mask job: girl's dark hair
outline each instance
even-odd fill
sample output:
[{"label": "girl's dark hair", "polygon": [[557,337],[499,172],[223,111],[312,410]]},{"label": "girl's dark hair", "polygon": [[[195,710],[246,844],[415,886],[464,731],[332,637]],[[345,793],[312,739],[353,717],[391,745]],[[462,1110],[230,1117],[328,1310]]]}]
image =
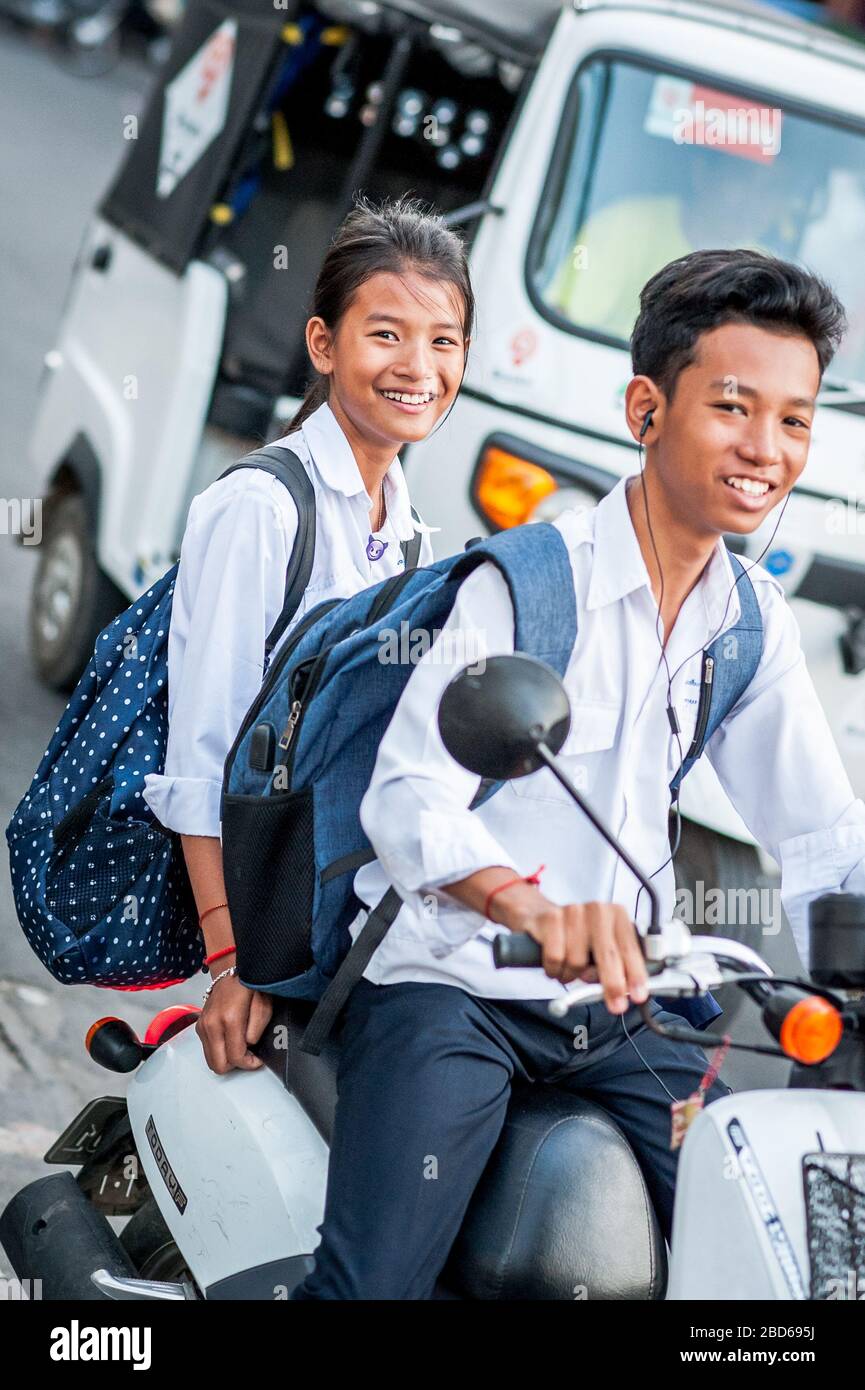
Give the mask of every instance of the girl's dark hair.
[{"label": "girl's dark hair", "polygon": [[[331,331],[335,330],[361,284],[381,272],[401,274],[412,269],[432,280],[449,282],[461,293],[463,304],[463,337],[470,338],[474,322],[475,304],[464,246],[460,237],[418,199],[404,197],[375,205],[361,196],[338,230],[325,256],[313,294],[310,317],[320,317]],[[298,428],[329,396],[328,377],[317,373],[289,427],[289,431]]]},{"label": "girl's dark hair", "polygon": [[818,276],[784,260],[755,251],[743,249],[709,249],[692,252],[665,265],[645,284],[640,297],[640,311],[630,339],[633,374],[649,376],[671,401],[678,374],[695,360],[699,335],[729,322],[744,322],[775,331],[802,335],[811,340],[818,356],[821,379],[847,328],[844,308],[828,284]]}]

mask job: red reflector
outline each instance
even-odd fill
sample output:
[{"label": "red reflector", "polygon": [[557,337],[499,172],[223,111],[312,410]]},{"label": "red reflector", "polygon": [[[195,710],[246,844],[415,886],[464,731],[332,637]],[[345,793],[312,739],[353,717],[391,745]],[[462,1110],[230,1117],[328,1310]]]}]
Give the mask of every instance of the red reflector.
[{"label": "red reflector", "polygon": [[170,1028],[178,1031],[175,1027],[182,1020],[187,1020],[191,1015],[194,1019],[201,1012],[198,1007],[190,1005],[179,1005],[169,1007],[161,1011],[151,1020],[144,1037],[144,1045],[157,1046]]}]

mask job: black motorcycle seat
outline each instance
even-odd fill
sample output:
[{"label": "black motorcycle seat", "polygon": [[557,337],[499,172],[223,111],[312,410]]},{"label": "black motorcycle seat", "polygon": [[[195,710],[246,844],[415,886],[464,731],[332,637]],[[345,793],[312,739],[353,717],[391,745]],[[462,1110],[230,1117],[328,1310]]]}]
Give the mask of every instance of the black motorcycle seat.
[{"label": "black motorcycle seat", "polygon": [[[514,1084],[502,1134],[477,1186],[442,1276],[446,1288],[460,1298],[490,1300],[661,1299],[665,1293],[667,1273],[666,1249],[640,1167],[622,1130],[599,1105],[552,1085]],[[325,1141],[330,1144],[337,1098],[338,1041],[331,1035],[318,1057],[300,1051],[298,1044],[315,1005],[308,1002],[273,997],[273,1016],[255,1051],[296,1097]]]}]

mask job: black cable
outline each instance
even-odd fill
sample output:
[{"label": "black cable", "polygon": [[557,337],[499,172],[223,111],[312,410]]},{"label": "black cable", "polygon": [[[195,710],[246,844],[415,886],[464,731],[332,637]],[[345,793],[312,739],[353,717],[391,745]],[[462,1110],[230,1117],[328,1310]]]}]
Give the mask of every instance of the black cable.
[{"label": "black cable", "polygon": [[623,1015],[620,1015],[620,1021],[627,1038],[638,1057],[645,1067],[656,1079],[673,1103],[677,1103],[678,1099],[670,1090],[661,1076],[657,1073],[639,1050],[629,1032]]}]

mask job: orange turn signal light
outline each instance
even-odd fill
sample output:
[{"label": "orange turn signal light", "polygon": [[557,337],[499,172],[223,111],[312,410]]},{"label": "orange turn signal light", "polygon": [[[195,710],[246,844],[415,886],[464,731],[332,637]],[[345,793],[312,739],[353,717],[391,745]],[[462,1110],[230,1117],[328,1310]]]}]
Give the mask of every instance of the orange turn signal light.
[{"label": "orange turn signal light", "polygon": [[520,525],[526,522],[542,499],[557,489],[558,483],[547,470],[500,447],[491,445],[484,450],[476,476],[475,495],[478,504],[484,514],[495,526],[504,529]]},{"label": "orange turn signal light", "polygon": [[88,1053],[90,1053],[93,1039],[96,1033],[104,1026],[108,1024],[122,1024],[122,1020],[115,1016],[103,1016],[91,1024],[85,1036],[85,1047]]},{"label": "orange turn signal light", "polygon": [[796,1003],[787,1014],[781,1026],[780,1041],[784,1053],[799,1063],[814,1064],[822,1062],[832,1054],[840,1041],[843,1030],[843,1023],[839,1012],[831,1002],[819,996],[810,996]]}]

